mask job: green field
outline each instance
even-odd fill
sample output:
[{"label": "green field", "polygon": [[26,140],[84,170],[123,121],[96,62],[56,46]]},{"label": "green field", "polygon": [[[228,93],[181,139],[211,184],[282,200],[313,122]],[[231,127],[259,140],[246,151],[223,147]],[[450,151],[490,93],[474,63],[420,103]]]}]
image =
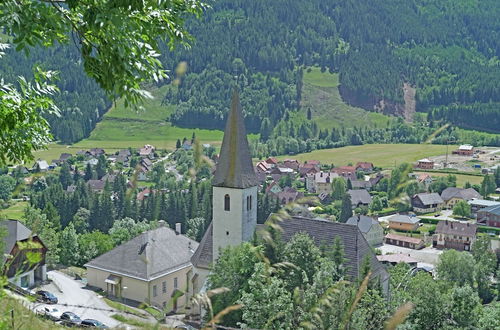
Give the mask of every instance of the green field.
[{"label": "green field", "polygon": [[175,106],[162,104],[162,99],[170,85],[165,85],[159,88],[154,88],[150,89],[154,98],[147,100],[142,104],[145,110],[135,110],[130,108],[126,108],[121,100],[118,100],[114,106],[105,114],[102,120],[91,133],[90,137],[79,142],[71,147],[82,149],[94,147],[101,147],[105,149],[116,149],[130,147],[140,147],[146,144],[152,144],[161,149],[167,149],[175,147],[176,139],[190,138],[194,131],[202,143],[220,144],[222,140],[223,132],[218,130],[190,129],[174,127],[167,121]]},{"label": "green field", "polygon": [[430,175],[432,177],[445,177],[451,174],[457,177],[457,186],[459,187],[463,187],[466,182],[469,182],[471,184],[481,184],[482,180],[483,180],[483,176],[471,175],[458,174],[454,174],[453,172],[448,173],[422,172],[415,172],[418,173],[426,173]]},{"label": "green field", "polygon": [[309,160],[317,160],[325,164],[333,164],[336,166],[343,166],[350,163],[355,164],[356,162],[363,161],[371,162],[376,166],[384,168],[393,167],[404,162],[414,162],[422,158],[445,154],[446,150],[446,146],[442,145],[406,144],[370,144],[372,145],[352,146],[330,149],[317,150],[309,153],[305,153],[292,156],[280,156],[278,159],[293,158],[303,162]]},{"label": "green field", "polygon": [[305,114],[310,107],[312,114],[312,118],[318,125],[322,129],[336,127],[362,127],[366,126],[373,127],[386,127],[391,119],[391,117],[378,113],[370,112],[360,108],[353,107],[345,103],[342,99],[339,92],[339,79],[338,74],[325,71],[323,74],[319,68],[313,67],[309,73],[308,69],[304,71],[303,88],[302,92],[301,111]]},{"label": "green field", "polygon": [[14,204],[10,207],[6,209],[2,210],[0,210],[0,218],[14,219],[19,220],[23,218],[24,212],[25,207],[29,204],[27,203],[29,202],[21,201]]}]

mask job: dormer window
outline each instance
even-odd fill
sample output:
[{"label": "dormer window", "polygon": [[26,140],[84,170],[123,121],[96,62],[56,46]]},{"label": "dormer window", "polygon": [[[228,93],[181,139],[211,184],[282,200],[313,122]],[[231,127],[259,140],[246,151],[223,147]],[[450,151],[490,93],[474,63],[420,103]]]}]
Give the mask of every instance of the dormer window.
[{"label": "dormer window", "polygon": [[229,194],[226,194],[224,197],[224,210],[226,211],[230,211],[230,198]]}]

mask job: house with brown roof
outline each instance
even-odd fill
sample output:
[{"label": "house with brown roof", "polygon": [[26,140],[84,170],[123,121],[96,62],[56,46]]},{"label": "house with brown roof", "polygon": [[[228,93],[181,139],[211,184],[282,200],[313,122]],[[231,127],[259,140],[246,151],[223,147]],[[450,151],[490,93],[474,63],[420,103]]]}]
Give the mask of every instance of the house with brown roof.
[{"label": "house with brown roof", "polygon": [[298,160],[292,159],[285,159],[282,164],[282,167],[289,168],[295,171],[299,171],[298,170],[300,166],[300,162],[299,164]]},{"label": "house with brown roof", "polygon": [[271,168],[271,167],[268,163],[264,161],[261,161],[256,164],[256,171],[262,173],[267,173]]},{"label": "house with brown roof", "polygon": [[415,195],[411,199],[411,203],[414,211],[420,213],[427,213],[439,211],[444,207],[444,202],[439,194],[435,193],[420,193]]},{"label": "house with brown roof", "polygon": [[272,196],[280,201],[281,204],[286,204],[294,202],[304,197],[304,194],[291,187],[285,187],[283,190],[277,193],[271,193]]},{"label": "house with brown roof", "polygon": [[395,254],[377,255],[377,259],[385,265],[389,265],[394,266],[400,263],[405,263],[409,265],[411,267],[416,267],[418,263],[418,261],[409,255],[401,253],[397,253]]},{"label": "house with brown roof", "polygon": [[417,182],[422,184],[428,187],[433,181],[432,177],[428,174],[426,173],[420,173],[416,178]]},{"label": "house with brown roof", "polygon": [[414,249],[421,249],[425,246],[423,240],[417,237],[411,237],[400,235],[390,233],[385,236],[384,241],[386,244],[395,245],[407,248]]},{"label": "house with brown roof", "polygon": [[139,151],[139,156],[142,157],[146,157],[150,159],[154,159],[154,157],[155,147],[151,145],[147,144],[143,146],[145,147],[140,148]]},{"label": "house with brown roof", "polygon": [[461,251],[471,251],[473,245],[476,239],[477,225],[469,223],[464,223],[456,221],[439,221],[434,235],[433,236],[433,246],[440,249],[453,249]]},{"label": "house with brown roof", "polygon": [[373,172],[374,167],[373,163],[369,162],[357,162],[355,166],[356,171],[361,171],[366,173],[370,173]]},{"label": "house with brown roof", "polygon": [[415,167],[421,169],[433,169],[434,167],[434,161],[429,160],[428,158],[424,158],[419,160],[418,161]]},{"label": "house with brown roof", "polygon": [[318,164],[314,164],[306,163],[307,164],[302,164],[299,168],[299,175],[302,177],[304,177],[310,174],[312,174],[316,173],[320,171],[320,167]]},{"label": "house with brown roof", "polygon": [[448,187],[441,193],[441,197],[445,203],[445,207],[452,210],[456,203],[460,200],[469,201],[475,198],[480,200],[481,196],[477,191],[472,188],[466,188],[468,189],[453,187]]},{"label": "house with brown roof", "polygon": [[265,162],[269,165],[271,166],[269,167],[274,167],[278,165],[278,160],[274,157],[270,157],[265,160]]},{"label": "house with brown roof", "polygon": [[337,167],[332,169],[331,172],[337,173],[340,176],[344,177],[345,179],[356,180],[357,178],[356,172],[356,168],[353,166],[340,166],[342,167]]}]

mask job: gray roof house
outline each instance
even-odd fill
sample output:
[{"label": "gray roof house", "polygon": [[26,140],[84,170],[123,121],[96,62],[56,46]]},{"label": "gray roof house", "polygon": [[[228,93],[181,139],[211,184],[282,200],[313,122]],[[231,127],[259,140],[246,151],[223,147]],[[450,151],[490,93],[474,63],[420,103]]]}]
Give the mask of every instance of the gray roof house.
[{"label": "gray roof house", "polygon": [[440,195],[436,193],[421,193],[413,196],[411,200],[412,205],[415,212],[426,213],[431,212],[435,212],[439,210],[444,206],[444,202]]},{"label": "gray roof house", "polygon": [[[178,290],[184,291],[187,284],[187,278],[192,268],[190,260],[198,246],[197,242],[168,227],[164,222],[160,222],[160,227],[143,233],[85,264],[88,274],[88,285],[100,288],[117,297],[122,297],[138,302],[145,302],[160,307],[165,307]],[[174,306],[174,310],[180,306]]]},{"label": "gray roof house", "polygon": [[349,190],[346,192],[350,195],[352,207],[355,208],[361,206],[367,206],[372,202],[372,198],[368,191],[364,189],[358,189],[354,190]]},{"label": "gray roof house", "polygon": [[461,188],[453,187],[448,187],[441,193],[441,197],[446,204],[451,209],[458,200],[463,200],[467,201],[471,200],[475,198],[479,199],[481,196],[477,191],[472,188],[465,189]]},{"label": "gray roof house", "polygon": [[353,225],[357,225],[359,229],[368,242],[372,246],[377,246],[383,243],[384,234],[384,230],[380,224],[375,218],[364,215],[357,215],[348,219],[346,223]]}]

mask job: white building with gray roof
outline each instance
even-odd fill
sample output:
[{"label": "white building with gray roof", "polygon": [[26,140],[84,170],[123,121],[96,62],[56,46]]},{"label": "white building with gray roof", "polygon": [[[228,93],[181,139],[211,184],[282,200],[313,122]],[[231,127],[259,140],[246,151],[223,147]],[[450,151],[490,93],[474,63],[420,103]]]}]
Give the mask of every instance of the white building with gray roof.
[{"label": "white building with gray roof", "polygon": [[167,311],[175,311],[185,306],[188,296],[182,296],[178,299],[172,299],[181,293],[186,292],[189,280],[192,275],[192,265],[190,260],[198,246],[197,242],[167,227],[162,221],[160,227],[143,233],[138,236],[85,264],[87,271],[88,286],[99,288],[115,297],[139,303],[146,303],[163,309]]}]

